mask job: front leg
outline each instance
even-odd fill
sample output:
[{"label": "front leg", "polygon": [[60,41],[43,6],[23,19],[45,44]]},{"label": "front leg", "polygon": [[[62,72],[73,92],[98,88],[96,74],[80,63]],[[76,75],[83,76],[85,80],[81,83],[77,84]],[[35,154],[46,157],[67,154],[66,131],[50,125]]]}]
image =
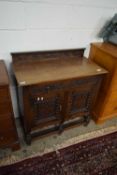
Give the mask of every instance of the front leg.
[{"label": "front leg", "polygon": [[63,132],[64,128],[63,129],[63,124],[61,123],[59,127],[58,135],[59,134],[61,134]]},{"label": "front leg", "polygon": [[84,116],[84,126],[87,126],[89,123],[91,118],[88,114],[87,116]]}]

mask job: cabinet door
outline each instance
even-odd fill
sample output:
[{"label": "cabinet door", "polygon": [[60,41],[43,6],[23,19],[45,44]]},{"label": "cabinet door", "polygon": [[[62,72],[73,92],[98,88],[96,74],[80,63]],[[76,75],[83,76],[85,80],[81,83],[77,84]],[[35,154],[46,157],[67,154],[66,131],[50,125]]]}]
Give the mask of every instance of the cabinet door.
[{"label": "cabinet door", "polygon": [[33,121],[34,126],[40,124],[42,126],[47,124],[47,123],[51,124],[49,123],[57,122],[61,121],[63,116],[62,115],[63,97],[62,93],[52,93],[48,94],[40,94],[35,96],[30,99],[31,111],[32,111]]},{"label": "cabinet door", "polygon": [[83,90],[75,89],[70,92],[69,95],[68,110],[67,109],[68,113],[68,117],[70,118],[78,116],[86,115],[89,114],[90,110],[91,107],[93,102],[93,97],[92,99],[94,92],[93,94],[93,90],[92,88],[89,90]]}]

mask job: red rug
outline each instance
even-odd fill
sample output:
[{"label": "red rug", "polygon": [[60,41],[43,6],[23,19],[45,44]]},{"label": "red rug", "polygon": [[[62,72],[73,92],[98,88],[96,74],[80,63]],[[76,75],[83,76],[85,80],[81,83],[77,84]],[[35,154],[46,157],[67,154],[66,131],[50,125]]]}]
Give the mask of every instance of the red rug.
[{"label": "red rug", "polygon": [[79,143],[59,150],[56,152],[52,152],[39,157],[32,158],[10,165],[2,167],[0,167],[0,175],[117,175],[117,132],[115,132],[104,136],[103,136],[90,140]]}]

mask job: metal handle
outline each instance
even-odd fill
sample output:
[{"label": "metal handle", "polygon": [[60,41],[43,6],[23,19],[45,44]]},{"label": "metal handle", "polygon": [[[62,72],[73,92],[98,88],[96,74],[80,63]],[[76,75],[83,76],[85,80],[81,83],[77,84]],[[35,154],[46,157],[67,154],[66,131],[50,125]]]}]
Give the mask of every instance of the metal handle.
[{"label": "metal handle", "polygon": [[44,99],[44,97],[37,97],[37,101],[41,101],[39,100],[43,101]]},{"label": "metal handle", "polygon": [[37,101],[40,101],[40,97],[37,97]]},{"label": "metal handle", "polygon": [[44,97],[41,97],[42,102],[44,99]]}]

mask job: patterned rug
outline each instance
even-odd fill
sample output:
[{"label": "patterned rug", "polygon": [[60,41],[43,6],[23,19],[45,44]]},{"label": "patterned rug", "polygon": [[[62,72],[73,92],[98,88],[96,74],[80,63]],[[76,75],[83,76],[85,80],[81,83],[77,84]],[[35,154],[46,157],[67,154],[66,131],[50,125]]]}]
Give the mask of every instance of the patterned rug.
[{"label": "patterned rug", "polygon": [[117,132],[115,132],[110,134],[93,139],[85,141],[82,142],[50,153],[45,154],[45,155],[27,159],[10,165],[0,167],[0,175],[53,175],[117,175]]}]

